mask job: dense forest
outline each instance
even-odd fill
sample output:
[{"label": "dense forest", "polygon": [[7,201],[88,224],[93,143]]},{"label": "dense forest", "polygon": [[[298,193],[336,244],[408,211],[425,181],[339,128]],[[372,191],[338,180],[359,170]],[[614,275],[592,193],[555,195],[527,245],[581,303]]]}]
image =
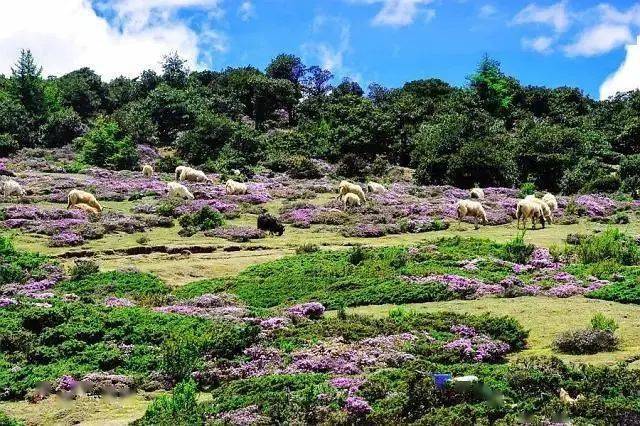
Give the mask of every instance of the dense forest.
[{"label": "dense forest", "polygon": [[22,51],[9,77],[0,75],[0,156],[7,156],[24,147],[58,147],[72,143],[78,154],[78,163],[118,169],[138,168],[138,144],[170,149],[157,167],[168,171],[183,161],[212,172],[259,165],[305,177],[314,173],[312,157],[338,163],[340,175],[357,178],[382,172],[391,164],[416,168],[416,180],[422,184],[483,185],[517,186],[531,181],[538,188],[567,193],[622,190],[634,193],[640,179],[640,92],[630,92],[605,101],[595,101],[576,88],[524,86],[515,78],[504,74],[498,62],[485,56],[464,87],[454,87],[439,79],[419,79],[392,89],[373,83],[365,90],[356,82],[346,79],[334,86],[332,73],[317,66],[307,66],[295,55],[280,54],[263,71],[251,66],[214,71],[189,71],[177,53],[163,57],[161,74],[148,69],[135,78],[120,77],[106,83],[91,68],[82,68],[61,76],[45,77],[29,50]]}]

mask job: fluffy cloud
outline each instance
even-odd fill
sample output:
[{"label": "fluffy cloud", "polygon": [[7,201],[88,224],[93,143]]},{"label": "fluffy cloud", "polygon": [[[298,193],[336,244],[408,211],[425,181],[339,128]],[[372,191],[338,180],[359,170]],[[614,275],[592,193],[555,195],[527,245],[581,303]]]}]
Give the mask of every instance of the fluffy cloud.
[{"label": "fluffy cloud", "polygon": [[624,25],[608,24],[601,24],[587,29],[579,35],[578,39],[573,43],[564,47],[565,53],[569,56],[593,56],[603,54],[623,45],[632,42],[633,38],[629,27]]},{"label": "fluffy cloud", "polygon": [[488,18],[492,17],[498,13],[497,8],[491,4],[486,4],[482,6],[481,6],[479,10],[478,14],[480,18]]},{"label": "fluffy cloud", "polygon": [[537,24],[551,26],[556,32],[560,33],[567,30],[571,22],[569,14],[567,10],[567,4],[566,0],[547,6],[539,6],[534,3],[528,5],[523,9],[514,17],[513,22],[515,24]]},{"label": "fluffy cloud", "polygon": [[344,57],[350,48],[350,25],[341,18],[319,15],[314,20],[312,30],[312,34],[321,34],[324,36],[336,34],[337,41],[333,43],[326,41],[311,42],[303,45],[302,49],[307,55],[312,56],[319,61],[319,66],[332,72],[340,75],[345,73]]},{"label": "fluffy cloud", "polygon": [[255,17],[255,10],[254,6],[251,1],[247,0],[246,0],[241,3],[241,4],[238,9],[238,14],[243,21],[247,21]]},{"label": "fluffy cloud", "polygon": [[157,69],[162,56],[172,51],[177,51],[187,60],[190,67],[194,68],[199,66],[203,44],[207,42],[207,49],[226,50],[226,41],[223,35],[208,27],[194,29],[176,17],[177,12],[185,8],[194,8],[217,17],[221,14],[218,0],[118,0],[97,2],[94,8],[88,0],[19,0],[5,3],[0,18],[0,51],[4,53],[0,58],[0,73],[8,73],[21,48],[30,48],[38,62],[43,65],[45,75],[60,74],[88,65],[108,79],[121,75],[133,76],[148,68]]},{"label": "fluffy cloud", "polygon": [[430,4],[434,0],[349,0],[353,3],[377,4],[381,4],[382,7],[372,20],[372,24],[378,26],[404,27],[413,23],[419,14],[424,13],[426,17],[425,20],[428,21],[435,17],[435,10],[431,9],[424,9],[419,6]]},{"label": "fluffy cloud", "polygon": [[623,92],[631,90],[640,89],[640,35],[636,44],[626,46],[626,57],[624,61],[617,71],[610,75],[600,87],[600,99],[606,99],[614,95],[619,92]]},{"label": "fluffy cloud", "polygon": [[547,54],[552,52],[553,50],[552,46],[555,41],[553,37],[544,36],[540,36],[532,39],[526,38],[522,39],[522,44],[524,48],[535,51],[539,53]]}]

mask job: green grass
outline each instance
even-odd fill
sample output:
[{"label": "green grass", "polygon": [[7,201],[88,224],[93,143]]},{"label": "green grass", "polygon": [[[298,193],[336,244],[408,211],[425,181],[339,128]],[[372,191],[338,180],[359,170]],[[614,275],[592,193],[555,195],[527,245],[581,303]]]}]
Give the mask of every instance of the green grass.
[{"label": "green grass", "polygon": [[[513,357],[520,358],[535,355],[557,355],[565,361],[599,364],[612,364],[632,357],[640,353],[640,328],[637,320],[640,316],[640,305],[625,305],[613,302],[576,297],[564,299],[541,297],[520,297],[515,299],[495,298],[486,298],[474,300],[457,300],[442,302],[407,304],[405,308],[419,312],[451,312],[477,314],[488,312],[494,315],[508,315],[519,321],[525,329],[529,329],[528,348]],[[619,351],[589,355],[565,355],[553,353],[552,344],[557,334],[570,329],[587,327],[595,313],[601,313],[616,320],[620,327],[616,333],[621,337],[621,345]],[[377,317],[387,316],[390,310],[395,309],[397,305],[380,305],[349,308],[347,312],[370,315]]]}]

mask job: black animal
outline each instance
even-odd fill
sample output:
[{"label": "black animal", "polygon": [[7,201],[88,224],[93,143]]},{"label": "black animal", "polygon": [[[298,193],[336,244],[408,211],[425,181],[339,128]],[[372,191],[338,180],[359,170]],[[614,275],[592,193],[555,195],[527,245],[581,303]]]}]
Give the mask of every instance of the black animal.
[{"label": "black animal", "polygon": [[258,216],[257,221],[257,228],[264,231],[268,232],[273,235],[274,234],[281,236],[284,232],[285,228],[281,221],[272,215],[268,213],[263,213]]}]

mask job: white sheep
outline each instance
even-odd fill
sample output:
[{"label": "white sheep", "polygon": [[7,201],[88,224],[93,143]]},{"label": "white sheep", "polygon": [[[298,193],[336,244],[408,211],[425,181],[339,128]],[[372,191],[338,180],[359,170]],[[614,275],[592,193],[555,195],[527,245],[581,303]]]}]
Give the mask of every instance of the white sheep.
[{"label": "white sheep", "polygon": [[343,203],[343,206],[345,210],[350,206],[353,206],[358,207],[361,205],[361,201],[359,197],[355,194],[351,193],[346,193],[340,197]]},{"label": "white sheep", "polygon": [[470,190],[470,198],[475,199],[483,200],[485,197],[483,189],[476,187],[475,187]]},{"label": "white sheep", "polygon": [[520,227],[520,221],[522,221],[524,230],[526,227],[526,220],[531,218],[533,227],[534,230],[536,225],[536,220],[539,220],[541,223],[543,228],[545,227],[545,223],[544,214],[541,205],[530,200],[521,200],[517,205],[516,211],[517,225],[518,230]]},{"label": "white sheep", "polygon": [[195,198],[192,193],[188,189],[188,188],[181,184],[177,182],[167,182],[168,194],[169,197],[176,197],[185,198],[193,200]]},{"label": "white sheep", "polygon": [[178,181],[183,170],[189,167],[185,166],[177,166],[175,169],[175,180]]},{"label": "white sheep", "polygon": [[542,197],[542,201],[543,201],[548,205],[551,210],[551,211],[555,211],[558,209],[558,205],[556,197],[552,194],[551,193],[547,193]]},{"label": "white sheep", "polygon": [[184,167],[181,172],[179,178],[180,181],[203,182],[211,182],[211,180],[207,177],[205,173],[199,170],[187,167]]},{"label": "white sheep", "polygon": [[84,211],[90,214],[96,215],[100,213],[96,208],[86,204],[82,203],[79,203],[72,206],[72,208]]},{"label": "white sheep", "polygon": [[386,188],[381,184],[376,182],[370,181],[367,184],[367,188],[368,192],[373,193],[382,193],[386,191]]},{"label": "white sheep", "polygon": [[225,189],[227,194],[232,195],[242,195],[247,193],[248,191],[247,185],[244,183],[235,181],[231,179],[228,179],[225,185]]},{"label": "white sheep", "polygon": [[485,210],[483,206],[479,202],[470,200],[459,200],[456,207],[459,223],[461,223],[462,219],[470,216],[474,218],[474,228],[477,229],[479,228],[478,223],[478,219],[482,220],[483,225],[487,225],[487,218]]},{"label": "white sheep", "polygon": [[74,189],[69,192],[68,197],[68,204],[67,209],[74,206],[78,204],[85,204],[94,208],[100,213],[103,209],[102,207],[93,194],[78,189]]},{"label": "white sheep", "polygon": [[22,186],[17,182],[10,179],[2,182],[3,194],[5,198],[13,195],[22,196],[26,195],[26,192]]},{"label": "white sheep", "polygon": [[153,174],[153,169],[151,165],[147,164],[145,164],[142,168],[142,172],[145,177],[151,177]]},{"label": "white sheep", "polygon": [[533,195],[527,195],[524,200],[527,201],[531,201],[536,203],[540,205],[542,209],[545,221],[547,221],[550,225],[553,221],[552,211],[551,209],[547,203]]},{"label": "white sheep", "polygon": [[348,193],[352,193],[356,195],[360,198],[362,202],[366,202],[366,198],[364,192],[360,186],[344,180],[339,183],[339,194],[338,198],[340,198],[344,195]]}]

